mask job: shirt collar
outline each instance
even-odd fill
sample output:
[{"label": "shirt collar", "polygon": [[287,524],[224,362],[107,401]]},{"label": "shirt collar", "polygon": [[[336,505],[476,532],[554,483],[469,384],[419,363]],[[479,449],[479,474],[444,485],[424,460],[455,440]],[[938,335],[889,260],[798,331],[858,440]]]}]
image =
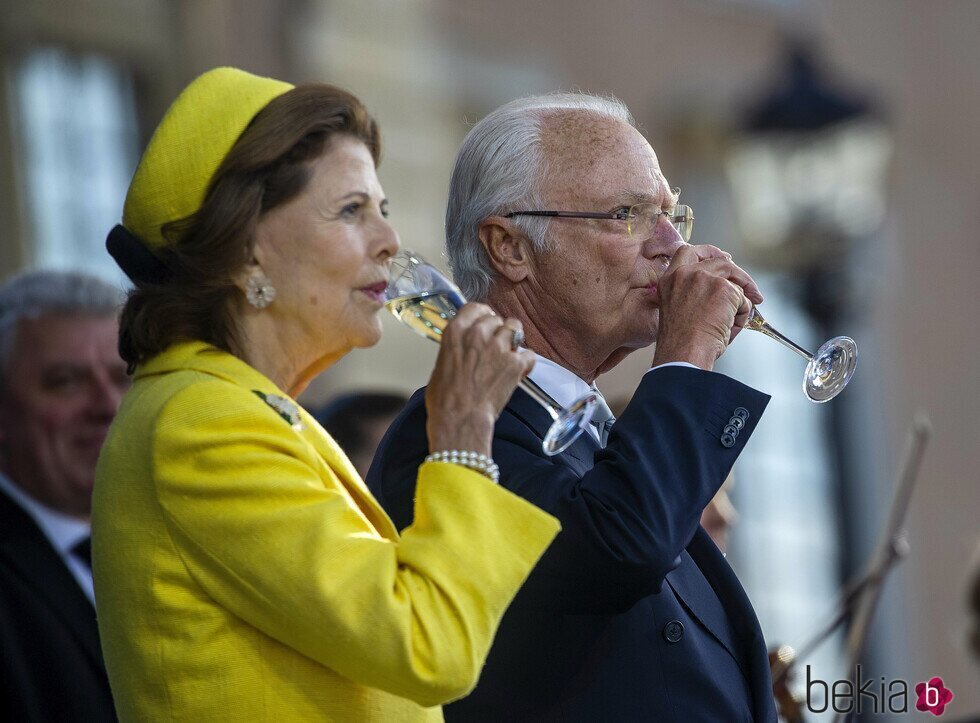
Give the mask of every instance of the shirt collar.
[{"label": "shirt collar", "polygon": [[535,353],[536,362],[528,377],[544,390],[557,402],[564,407],[568,407],[578,399],[595,388],[591,386],[572,372],[553,361]]},{"label": "shirt collar", "polygon": [[[601,393],[594,385],[590,385],[572,372],[553,361],[535,353],[536,362],[528,377],[562,406],[567,408],[580,398],[590,391],[598,393],[602,397]],[[589,423],[585,428],[593,439],[599,442],[599,436],[595,426]]]},{"label": "shirt collar", "polygon": [[36,500],[20,488],[4,475],[0,473],[0,489],[26,512],[32,518],[55,549],[63,556],[67,555],[77,543],[91,534],[91,528],[89,523],[53,510]]}]

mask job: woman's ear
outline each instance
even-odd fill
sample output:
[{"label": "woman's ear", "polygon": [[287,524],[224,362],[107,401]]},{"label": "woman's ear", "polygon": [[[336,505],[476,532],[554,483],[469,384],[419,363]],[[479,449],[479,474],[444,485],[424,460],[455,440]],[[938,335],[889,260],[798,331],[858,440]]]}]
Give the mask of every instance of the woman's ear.
[{"label": "woman's ear", "polygon": [[531,273],[530,240],[512,222],[501,216],[490,216],[483,220],[479,228],[479,237],[495,271],[512,283],[520,283]]}]

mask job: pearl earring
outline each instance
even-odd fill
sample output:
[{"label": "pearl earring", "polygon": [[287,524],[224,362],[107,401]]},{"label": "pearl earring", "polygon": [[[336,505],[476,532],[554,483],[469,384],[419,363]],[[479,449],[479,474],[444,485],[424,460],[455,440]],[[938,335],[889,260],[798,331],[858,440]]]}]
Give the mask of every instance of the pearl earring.
[{"label": "pearl earring", "polygon": [[245,292],[248,302],[257,309],[264,309],[270,305],[274,300],[276,296],[276,289],[265,275],[260,272],[248,276],[246,280],[246,288]]}]

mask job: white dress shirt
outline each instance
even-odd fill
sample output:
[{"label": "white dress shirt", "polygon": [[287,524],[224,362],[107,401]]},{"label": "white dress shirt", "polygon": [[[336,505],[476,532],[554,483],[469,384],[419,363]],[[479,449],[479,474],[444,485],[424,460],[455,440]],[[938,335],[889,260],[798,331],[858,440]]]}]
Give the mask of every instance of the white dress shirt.
[{"label": "white dress shirt", "polygon": [[[572,372],[549,359],[535,353],[536,362],[528,377],[562,406],[567,408],[578,399],[591,391],[595,391],[602,395],[597,388],[591,386]],[[698,367],[687,362],[669,362],[649,369],[647,373],[667,366],[684,366],[692,368]],[[589,424],[586,428],[598,444],[599,436],[595,425]]]},{"label": "white dress shirt", "polygon": [[36,500],[18,487],[0,473],[0,489],[32,518],[57,552],[68,569],[75,578],[85,594],[94,605],[94,590],[92,574],[88,566],[74,555],[71,551],[79,542],[91,535],[90,524],[51,509]]}]

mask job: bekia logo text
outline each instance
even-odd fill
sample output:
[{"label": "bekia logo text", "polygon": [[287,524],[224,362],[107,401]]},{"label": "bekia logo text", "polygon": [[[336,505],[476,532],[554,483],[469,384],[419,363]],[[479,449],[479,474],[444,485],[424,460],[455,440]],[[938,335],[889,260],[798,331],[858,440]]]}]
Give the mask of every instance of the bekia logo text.
[{"label": "bekia logo text", "polygon": [[[909,684],[905,680],[897,679],[886,682],[885,677],[863,679],[861,664],[856,666],[853,679],[841,679],[831,683],[811,676],[811,666],[806,665],[806,706],[811,713],[822,713],[830,709],[837,713],[907,713],[909,709]],[[918,711],[931,713],[936,716],[943,715],[946,706],[953,698],[953,692],[947,688],[939,676],[915,685],[915,707]]]}]

